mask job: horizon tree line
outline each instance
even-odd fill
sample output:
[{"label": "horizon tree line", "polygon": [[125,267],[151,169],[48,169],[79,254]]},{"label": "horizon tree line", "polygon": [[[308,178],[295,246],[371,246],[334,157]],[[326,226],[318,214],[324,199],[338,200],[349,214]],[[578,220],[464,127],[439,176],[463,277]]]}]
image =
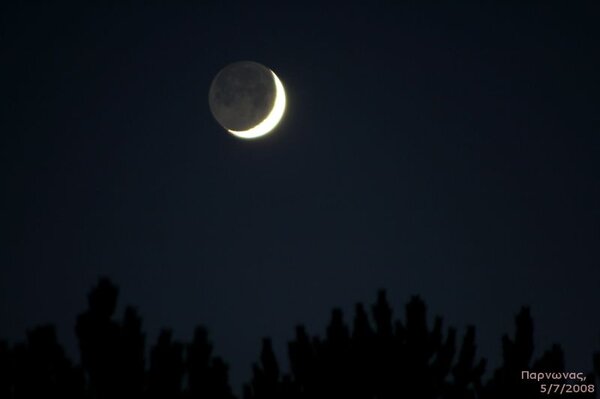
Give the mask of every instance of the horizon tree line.
[{"label": "horizon tree line", "polygon": [[[398,398],[497,399],[557,396],[565,384],[570,398],[593,398],[597,396],[595,383],[600,376],[600,351],[592,355],[593,369],[585,374],[565,373],[563,349],[557,343],[533,360],[533,322],[529,308],[523,306],[516,316],[514,336],[504,335],[502,339],[502,363],[486,379],[486,360],[476,354],[475,327],[469,325],[461,338],[453,327],[445,327],[441,317],[435,317],[432,327],[428,325],[426,304],[419,296],[413,296],[406,305],[404,320],[394,320],[385,291],[381,290],[369,311],[362,303],[357,303],[351,327],[346,322],[341,308],[334,308],[324,336],[310,336],[303,324],[296,327],[295,336],[288,344],[289,371],[283,373],[274,352],[270,338],[264,337],[258,361],[253,365],[251,380],[243,385],[242,399],[298,399],[321,398],[375,399]],[[171,329],[163,329],[146,357],[146,336],[142,329],[142,320],[133,306],[127,306],[121,319],[115,317],[119,289],[107,278],[101,278],[88,295],[88,308],[77,317],[75,328],[80,354],[79,365],[68,359],[52,324],[39,326],[27,332],[26,341],[11,346],[0,340],[0,397],[9,399],[50,397],[71,398],[128,398],[235,399],[228,377],[228,364],[220,357],[214,355],[207,328],[196,326],[191,342],[185,343],[173,339]]]}]

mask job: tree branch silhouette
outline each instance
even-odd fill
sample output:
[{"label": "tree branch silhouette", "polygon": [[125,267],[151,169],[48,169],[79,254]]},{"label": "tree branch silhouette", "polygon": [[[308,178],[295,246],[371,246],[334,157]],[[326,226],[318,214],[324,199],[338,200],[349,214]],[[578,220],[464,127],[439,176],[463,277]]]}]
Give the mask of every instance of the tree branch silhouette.
[{"label": "tree branch silhouette", "polygon": [[[395,319],[385,291],[378,292],[369,316],[363,303],[356,303],[351,325],[347,323],[341,308],[333,309],[323,337],[309,334],[303,324],[296,327],[295,336],[288,344],[289,371],[283,371],[279,364],[270,338],[263,339],[258,361],[253,366],[252,378],[243,388],[244,399],[276,399],[334,398],[365,399],[410,398],[485,399],[542,397],[539,381],[523,379],[522,372],[564,372],[564,352],[557,343],[534,359],[533,322],[529,308],[524,307],[516,314],[514,335],[502,337],[502,363],[485,381],[486,360],[477,355],[476,328],[468,325],[460,340],[454,327],[445,327],[441,317],[435,317],[431,326],[428,322],[427,307],[421,297],[413,296],[406,305],[403,320]],[[88,308],[77,317],[75,329],[80,351],[80,366],[71,362],[58,342],[53,325],[40,326],[28,332],[25,342],[10,346],[6,341],[0,341],[0,397],[9,399],[46,397],[75,398],[138,398],[233,399],[226,361],[215,355],[205,326],[196,326],[190,343],[175,341],[170,328],[161,331],[146,360],[146,339],[142,327],[142,319],[134,307],[126,307],[122,319],[115,318],[119,290],[108,278],[101,278],[88,296]],[[592,355],[593,369],[586,376],[585,385],[594,385],[600,374],[600,350]],[[594,398],[595,393],[570,393],[571,398]]]}]

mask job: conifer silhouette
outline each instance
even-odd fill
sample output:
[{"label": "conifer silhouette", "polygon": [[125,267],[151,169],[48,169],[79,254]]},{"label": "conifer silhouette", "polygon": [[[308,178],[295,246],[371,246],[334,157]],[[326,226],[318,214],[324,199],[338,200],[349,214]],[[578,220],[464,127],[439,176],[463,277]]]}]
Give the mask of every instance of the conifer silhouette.
[{"label": "conifer silhouette", "polygon": [[[458,333],[453,327],[444,327],[443,319],[437,316],[429,326],[425,301],[414,295],[406,305],[403,319],[395,319],[385,291],[379,291],[369,314],[364,304],[357,303],[349,325],[341,309],[334,308],[323,336],[309,334],[303,324],[296,327],[295,336],[288,344],[289,372],[281,369],[269,337],[263,339],[258,361],[253,366],[252,378],[243,388],[243,399],[298,399],[321,398],[378,399],[396,398],[491,399],[542,397],[539,381],[523,379],[522,372],[564,372],[563,348],[556,344],[534,359],[533,320],[527,306],[516,314],[514,336],[502,336],[503,359],[499,367],[485,381],[486,361],[477,355],[475,326],[468,326],[458,343]],[[102,277],[88,295],[88,309],[77,317],[75,329],[80,348],[81,366],[76,366],[67,359],[52,325],[41,326],[29,331],[25,342],[10,346],[6,341],[0,341],[0,398],[36,398],[40,397],[81,398],[137,398],[234,399],[228,379],[228,365],[215,355],[205,326],[196,327],[190,344],[174,340],[171,329],[163,329],[149,352],[150,361],[146,362],[146,339],[142,327],[142,319],[134,307],[126,307],[121,320],[114,316],[119,289],[108,279]],[[587,374],[585,384],[592,387],[600,375],[600,351],[593,354],[593,370]],[[570,398],[595,398],[597,393],[571,393]]]}]

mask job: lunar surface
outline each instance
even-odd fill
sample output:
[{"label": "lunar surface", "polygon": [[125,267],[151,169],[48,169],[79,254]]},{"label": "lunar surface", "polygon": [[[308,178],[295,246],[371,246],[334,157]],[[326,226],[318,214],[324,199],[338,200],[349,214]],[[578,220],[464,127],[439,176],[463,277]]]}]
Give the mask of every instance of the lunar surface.
[{"label": "lunar surface", "polygon": [[209,93],[209,104],[211,112],[219,124],[229,132],[241,138],[254,138],[262,136],[274,129],[282,117],[285,109],[285,94],[283,86],[279,79],[271,70],[260,64],[248,60],[231,64],[222,69],[216,76],[211,85]]}]

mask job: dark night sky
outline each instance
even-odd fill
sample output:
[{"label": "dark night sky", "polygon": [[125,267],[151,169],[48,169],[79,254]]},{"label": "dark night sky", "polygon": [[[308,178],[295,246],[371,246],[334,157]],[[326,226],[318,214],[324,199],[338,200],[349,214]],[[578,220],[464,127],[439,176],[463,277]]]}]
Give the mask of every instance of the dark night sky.
[{"label": "dark night sky", "polygon": [[[217,352],[231,364],[234,387],[250,376],[250,364],[258,358],[261,336],[272,336],[281,361],[296,324],[304,321],[312,334],[322,333],[334,305],[350,311],[356,301],[374,302],[378,288],[386,288],[398,318],[412,293],[424,297],[431,315],[440,314],[462,334],[467,323],[476,324],[480,353],[498,359],[501,334],[514,332],[513,317],[522,305],[532,305],[538,352],[558,340],[566,350],[569,371],[591,370],[591,351],[600,347],[600,119],[599,72],[600,8],[589,3],[550,5],[395,5],[373,2],[364,6],[270,5],[189,2],[179,6],[23,6],[0,9],[0,166],[2,193],[0,200],[0,336],[14,342],[24,338],[26,330],[39,323],[56,322],[60,339],[75,355],[74,320],[87,307],[86,295],[101,274],[110,276],[121,289],[120,303],[137,305],[152,344],[160,326],[172,326],[176,337],[188,341],[197,323],[207,324]],[[250,143],[226,134],[211,117],[207,96],[211,79],[226,63],[251,59],[274,69],[287,89],[288,107],[282,123],[272,135]]]}]

